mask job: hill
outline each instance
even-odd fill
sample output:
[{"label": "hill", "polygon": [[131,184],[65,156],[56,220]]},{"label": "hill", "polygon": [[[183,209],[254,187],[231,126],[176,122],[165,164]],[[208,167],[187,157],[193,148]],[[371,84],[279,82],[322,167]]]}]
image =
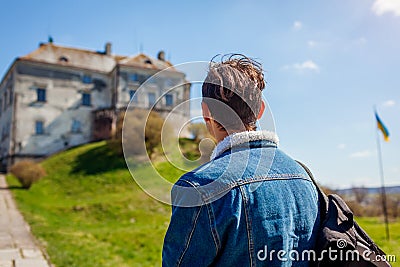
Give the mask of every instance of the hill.
[{"label": "hill", "polygon": [[[136,185],[127,169],[123,158],[114,154],[105,141],[86,145],[72,149],[53,156],[42,162],[42,166],[46,169],[48,175],[28,190],[13,190],[14,196],[25,218],[31,226],[33,234],[44,244],[53,263],[59,266],[88,266],[149,266],[160,265],[162,242],[169,221],[170,207],[152,199],[147,195]],[[164,162],[159,164],[158,169],[173,180],[178,178],[182,173]],[[7,176],[8,185],[20,185],[12,176]],[[145,175],[148,167],[144,166],[143,172]]]},{"label": "hill", "polygon": [[[159,202],[146,195],[135,183],[126,167],[124,159],[113,152],[105,142],[98,142],[71,149],[53,156],[41,163],[46,170],[48,175],[28,190],[14,190],[13,192],[20,210],[30,225],[33,233],[45,247],[53,263],[58,267],[149,266],[160,266],[163,238],[169,222],[170,207]],[[394,222],[391,225],[392,240],[388,242],[384,240],[384,228],[381,220],[376,218],[362,218],[360,223],[384,249],[388,253],[397,253],[400,242],[400,221]],[[166,162],[159,162],[156,167],[165,176],[172,181],[176,179],[183,173]],[[15,178],[7,175],[8,184],[12,186],[19,186]],[[149,166],[144,165],[142,169],[143,176],[149,171]],[[187,139],[184,146],[188,147],[192,145]]]}]

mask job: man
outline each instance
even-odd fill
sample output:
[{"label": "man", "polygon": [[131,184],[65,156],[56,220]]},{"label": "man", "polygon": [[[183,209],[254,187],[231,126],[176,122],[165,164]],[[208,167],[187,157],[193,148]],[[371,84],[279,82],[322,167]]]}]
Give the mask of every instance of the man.
[{"label": "man", "polygon": [[172,190],[172,211],[171,222],[165,237],[163,249],[163,266],[308,266],[307,258],[301,258],[303,254],[314,247],[319,220],[317,191],[303,168],[287,155],[277,148],[279,138],[272,132],[256,130],[256,122],[263,114],[265,105],[262,99],[262,91],[265,86],[263,71],[259,63],[242,55],[231,55],[226,61],[223,57],[220,63],[211,62],[207,76],[202,86],[202,104],[203,116],[209,131],[218,143],[211,157],[211,161],[184,175],[177,181]]}]

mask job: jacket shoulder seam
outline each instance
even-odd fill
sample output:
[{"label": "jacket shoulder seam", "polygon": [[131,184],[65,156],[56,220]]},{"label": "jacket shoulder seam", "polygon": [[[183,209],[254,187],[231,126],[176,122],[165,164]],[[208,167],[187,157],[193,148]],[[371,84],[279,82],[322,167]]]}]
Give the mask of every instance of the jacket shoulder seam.
[{"label": "jacket shoulder seam", "polygon": [[303,176],[294,176],[288,177],[290,176],[286,176],[284,177],[257,177],[245,179],[240,179],[234,182],[226,184],[226,185],[219,190],[207,195],[203,193],[199,192],[203,196],[203,200],[207,203],[216,196],[222,194],[231,190],[236,187],[240,187],[240,186],[253,183],[266,181],[281,180],[299,179],[311,182],[312,181],[308,179]]}]

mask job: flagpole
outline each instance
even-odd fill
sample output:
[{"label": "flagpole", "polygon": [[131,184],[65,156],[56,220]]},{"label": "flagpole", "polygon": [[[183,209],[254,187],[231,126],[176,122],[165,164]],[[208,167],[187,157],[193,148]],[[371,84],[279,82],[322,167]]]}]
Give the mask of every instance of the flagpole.
[{"label": "flagpole", "polygon": [[[381,147],[381,143],[379,135],[378,128],[376,131],[377,141],[377,145],[379,164],[380,169],[381,185],[381,193],[382,205],[383,209],[384,217],[386,232],[386,239],[388,240],[390,239],[389,230],[389,226],[387,210],[386,197],[386,192],[384,182],[384,176],[383,165]],[[376,109],[375,112],[376,114]]]}]

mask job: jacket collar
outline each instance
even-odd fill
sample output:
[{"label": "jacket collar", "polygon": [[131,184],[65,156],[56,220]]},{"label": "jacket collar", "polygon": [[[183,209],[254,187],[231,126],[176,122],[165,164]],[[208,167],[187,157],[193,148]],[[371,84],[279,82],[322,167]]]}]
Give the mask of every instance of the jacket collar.
[{"label": "jacket collar", "polygon": [[246,131],[244,132],[234,133],[226,137],[221,141],[217,145],[214,149],[209,159],[212,160],[233,147],[236,146],[253,141],[261,141],[263,140],[272,142],[278,145],[279,143],[279,138],[274,132],[270,131]]}]

